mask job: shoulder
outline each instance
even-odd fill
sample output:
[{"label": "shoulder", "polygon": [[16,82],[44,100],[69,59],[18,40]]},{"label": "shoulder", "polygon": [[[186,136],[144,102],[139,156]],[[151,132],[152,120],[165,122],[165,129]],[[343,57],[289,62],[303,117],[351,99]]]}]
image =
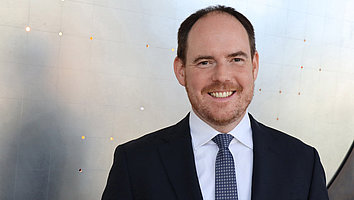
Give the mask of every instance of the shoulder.
[{"label": "shoulder", "polygon": [[189,130],[189,113],[187,116],[177,123],[173,125],[160,129],[150,133],[144,135],[136,139],[130,141],[123,144],[119,145],[120,148],[129,149],[141,149],[154,148],[159,145],[164,144],[172,140],[177,140],[181,138],[186,138],[190,137]]},{"label": "shoulder", "polygon": [[265,125],[257,121],[252,116],[250,117],[254,144],[254,171],[255,176],[262,176],[263,179],[268,179],[268,181],[279,180],[277,187],[281,189],[278,192],[274,191],[274,194],[285,197],[289,195],[283,191],[289,191],[288,188],[296,188],[296,191],[301,198],[319,199],[328,199],[327,195],[324,171],[317,152],[314,148],[298,139],[283,132]]},{"label": "shoulder", "polygon": [[255,143],[262,143],[272,149],[282,153],[291,154],[295,156],[298,155],[308,155],[311,157],[314,155],[315,149],[311,146],[305,143],[299,139],[292,136],[276,129],[263,124],[254,119],[251,115],[250,118],[253,135],[253,139]]}]

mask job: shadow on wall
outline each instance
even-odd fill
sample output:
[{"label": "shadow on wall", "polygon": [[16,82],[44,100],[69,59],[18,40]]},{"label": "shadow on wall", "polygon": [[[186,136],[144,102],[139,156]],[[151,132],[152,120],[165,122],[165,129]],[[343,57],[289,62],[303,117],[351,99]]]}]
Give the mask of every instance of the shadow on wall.
[{"label": "shadow on wall", "polygon": [[333,200],[353,200],[354,198],[354,192],[353,188],[354,184],[354,155],[353,150],[354,140],[346,156],[338,170],[328,185],[328,190],[330,199]]},{"label": "shadow on wall", "polygon": [[[56,79],[58,76],[58,69],[56,69],[56,63],[48,57],[46,50],[51,48],[49,42],[48,44],[37,34],[30,34],[26,41],[27,48],[24,48],[24,53],[20,51],[16,52],[16,69],[19,69],[15,72],[16,80],[21,80],[21,90],[17,98],[11,97],[0,98],[0,112],[4,111],[0,116],[0,126],[2,130],[0,138],[0,182],[0,200],[12,200],[31,200],[80,199],[69,194],[73,189],[66,191],[68,187],[72,187],[72,185],[80,185],[77,178],[79,164],[75,163],[77,159],[72,156],[72,151],[75,150],[75,155],[80,155],[82,151],[82,145],[75,145],[75,142],[70,135],[76,131],[69,126],[63,126],[63,124],[68,124],[68,118],[72,115],[66,106],[56,100]],[[14,67],[10,64],[4,68]],[[81,143],[80,138],[76,143]],[[19,55],[26,55],[25,57]]]},{"label": "shadow on wall", "polygon": [[5,200],[13,200],[14,189],[15,181],[16,168],[17,154],[17,146],[16,141],[18,138],[19,132],[18,125],[20,116],[21,105],[18,100],[12,100],[4,99],[0,98],[0,160],[0,199]]}]

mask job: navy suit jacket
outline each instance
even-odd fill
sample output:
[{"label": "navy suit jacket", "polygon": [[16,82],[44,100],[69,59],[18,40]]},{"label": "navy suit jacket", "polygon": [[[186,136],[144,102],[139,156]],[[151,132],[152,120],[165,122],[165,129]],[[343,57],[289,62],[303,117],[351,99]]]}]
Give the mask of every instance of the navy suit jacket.
[{"label": "navy suit jacket", "polygon": [[[155,132],[117,147],[114,156],[114,160],[103,195],[101,200],[199,200],[203,199],[200,188],[196,171],[189,126],[189,115],[177,124]],[[252,186],[252,200],[328,200],[324,171],[317,152],[315,149],[288,135],[263,125],[250,116],[254,148]]]}]

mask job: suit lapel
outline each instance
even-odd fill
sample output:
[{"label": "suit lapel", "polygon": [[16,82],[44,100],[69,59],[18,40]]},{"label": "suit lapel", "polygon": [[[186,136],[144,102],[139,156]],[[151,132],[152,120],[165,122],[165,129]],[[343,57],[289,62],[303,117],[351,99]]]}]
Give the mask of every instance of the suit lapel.
[{"label": "suit lapel", "polygon": [[279,160],[279,153],[274,148],[274,142],[264,126],[259,123],[250,115],[251,125],[253,137],[253,165],[252,188],[252,200],[277,199],[276,195],[275,197],[271,196],[271,194],[278,194],[275,190],[279,189],[276,185],[280,183],[277,179],[277,175],[276,173],[278,169],[282,164],[281,160]]},{"label": "suit lapel", "polygon": [[[197,176],[191,140],[189,125],[189,114],[186,117],[172,128],[169,131],[163,139],[165,143],[158,147],[162,162],[173,187],[176,192],[178,199],[188,199],[201,200],[202,196]],[[277,186],[279,182],[275,173],[274,172],[282,165],[282,161],[279,158],[279,153],[273,147],[274,142],[264,126],[259,123],[250,115],[251,125],[253,137],[253,149],[254,153],[253,158],[252,194],[252,200],[277,199],[277,196],[271,196],[271,194],[276,194]]]},{"label": "suit lapel", "polygon": [[159,147],[159,152],[166,171],[171,182],[176,192],[178,199],[190,199],[201,200],[202,198],[196,171],[192,146],[189,125],[189,114],[183,120],[170,129],[168,134],[164,137],[165,143]]}]

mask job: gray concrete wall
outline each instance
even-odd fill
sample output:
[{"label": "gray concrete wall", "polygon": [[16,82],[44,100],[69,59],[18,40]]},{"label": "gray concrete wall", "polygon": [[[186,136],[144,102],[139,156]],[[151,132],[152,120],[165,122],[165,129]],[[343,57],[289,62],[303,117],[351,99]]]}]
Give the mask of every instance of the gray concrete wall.
[{"label": "gray concrete wall", "polygon": [[[151,0],[147,1],[137,0],[0,0],[0,200],[91,200],[100,198],[111,165],[114,148],[119,144],[174,123],[186,115],[190,108],[183,88],[179,86],[173,74],[172,63],[176,53],[176,35],[178,27],[184,18],[197,9],[218,3],[233,6],[250,18],[255,27],[257,48],[260,54],[260,72],[256,85],[255,98],[249,110],[258,120],[295,136],[318,149],[329,180],[338,168],[354,137],[354,92],[354,65],[352,60],[354,56],[354,2],[349,0],[275,0],[269,1],[255,0],[223,1]],[[30,32],[25,31],[26,26],[32,27]]]}]

